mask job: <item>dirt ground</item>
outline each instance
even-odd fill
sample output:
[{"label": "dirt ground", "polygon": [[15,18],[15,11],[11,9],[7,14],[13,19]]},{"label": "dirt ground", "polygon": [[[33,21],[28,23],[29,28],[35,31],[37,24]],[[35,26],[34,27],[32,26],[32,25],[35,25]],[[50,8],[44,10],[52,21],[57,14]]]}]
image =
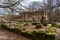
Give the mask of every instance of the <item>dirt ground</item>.
[{"label": "dirt ground", "polygon": [[8,32],[10,31],[0,29],[0,40],[29,40],[29,39],[21,36],[12,32]]},{"label": "dirt ground", "polygon": [[57,32],[56,39],[56,40],[60,40],[60,29],[59,28],[55,31]]}]

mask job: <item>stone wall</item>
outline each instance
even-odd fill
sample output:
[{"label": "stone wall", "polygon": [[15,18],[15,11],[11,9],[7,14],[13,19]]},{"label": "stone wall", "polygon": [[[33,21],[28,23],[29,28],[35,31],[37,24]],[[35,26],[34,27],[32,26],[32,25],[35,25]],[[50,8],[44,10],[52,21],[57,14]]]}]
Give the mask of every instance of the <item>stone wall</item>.
[{"label": "stone wall", "polygon": [[19,17],[20,16],[23,18],[19,18],[21,22],[22,21],[29,21],[33,22],[33,20],[37,22],[40,22],[40,19],[43,14],[42,12],[28,12],[24,13],[20,13]]}]

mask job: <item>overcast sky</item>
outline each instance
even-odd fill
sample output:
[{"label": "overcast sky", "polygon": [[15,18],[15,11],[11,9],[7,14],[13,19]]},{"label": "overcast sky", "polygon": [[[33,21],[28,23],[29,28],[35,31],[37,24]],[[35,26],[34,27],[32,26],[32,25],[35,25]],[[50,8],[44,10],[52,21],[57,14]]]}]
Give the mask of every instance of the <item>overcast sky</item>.
[{"label": "overcast sky", "polygon": [[[41,3],[45,0],[25,0],[21,2],[21,4],[27,7],[28,7],[31,2],[37,1]],[[1,7],[0,9],[0,15],[3,15],[1,14],[6,13]],[[3,1],[4,2],[4,0],[0,0],[0,4],[1,6]],[[54,2],[54,6],[55,4],[57,2]],[[15,2],[17,1],[15,0],[14,0]],[[6,0],[5,1],[8,2]],[[45,1],[46,3],[46,0]],[[56,0],[54,0],[54,1],[55,1]],[[19,5],[19,7],[20,7],[20,6]],[[23,7],[23,9],[24,9],[24,8]]]},{"label": "overcast sky", "polygon": [[34,1],[38,1],[42,2],[44,0],[26,0],[21,3],[23,4],[30,5],[28,4]]},{"label": "overcast sky", "polygon": [[[34,1],[38,1],[42,2],[44,0],[25,0],[21,2],[21,4],[28,7],[30,3]],[[0,9],[0,15],[2,15],[5,11],[1,8]],[[1,6],[3,1],[4,3],[4,0],[0,0],[0,4]],[[7,0],[5,0],[5,1],[6,1]]]}]

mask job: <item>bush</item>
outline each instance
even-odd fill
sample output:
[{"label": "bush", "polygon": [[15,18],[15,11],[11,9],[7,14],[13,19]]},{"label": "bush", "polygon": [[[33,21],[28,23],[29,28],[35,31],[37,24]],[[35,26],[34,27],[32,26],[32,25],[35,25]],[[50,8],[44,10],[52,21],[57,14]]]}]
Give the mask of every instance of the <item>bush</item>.
[{"label": "bush", "polygon": [[42,25],[41,24],[37,24],[36,27],[36,29],[42,28]]},{"label": "bush", "polygon": [[47,23],[43,23],[43,26],[47,26]]},{"label": "bush", "polygon": [[57,27],[60,28],[60,23],[57,23]]},{"label": "bush", "polygon": [[47,34],[51,35],[52,34],[56,34],[56,29],[58,28],[54,27],[50,27],[48,30],[48,33]]},{"label": "bush", "polygon": [[2,24],[1,23],[1,28],[4,29],[8,29],[6,25]]},{"label": "bush", "polygon": [[3,24],[1,24],[1,29],[7,30],[12,32],[13,30],[14,29],[10,28],[7,26]]},{"label": "bush", "polygon": [[57,27],[57,23],[51,23],[52,25],[52,27]]},{"label": "bush", "polygon": [[38,32],[34,31],[32,33],[32,40],[55,40],[55,35],[47,35],[46,32],[40,33],[42,32]]},{"label": "bush", "polygon": [[41,23],[32,23],[32,25],[36,25]]},{"label": "bush", "polygon": [[23,25],[26,26],[30,24],[26,23]]},{"label": "bush", "polygon": [[56,26],[59,28],[60,28],[60,25]]},{"label": "bush", "polygon": [[[33,30],[30,32],[24,29],[19,29],[19,28],[17,28],[16,27],[12,29],[6,26],[6,25],[3,25],[2,23],[1,28],[6,29],[7,30],[8,29],[8,31],[11,31],[33,40],[55,40],[55,34],[52,34],[53,31],[56,31],[55,28],[50,28],[47,32],[46,31],[38,31],[38,30],[36,31],[36,30],[33,31]],[[39,23],[37,27],[39,26],[39,29],[41,25]],[[51,34],[48,34],[48,33],[51,33]],[[53,31],[51,31],[52,29]],[[54,32],[54,33],[56,33]],[[49,30],[50,30],[50,31]],[[38,32],[37,31],[38,31]]]},{"label": "bush", "polygon": [[53,28],[54,27],[60,28],[60,23],[51,23]]},{"label": "bush", "polygon": [[52,27],[52,24],[47,24],[48,27]]},{"label": "bush", "polygon": [[24,30],[25,30],[25,28],[21,29]]}]

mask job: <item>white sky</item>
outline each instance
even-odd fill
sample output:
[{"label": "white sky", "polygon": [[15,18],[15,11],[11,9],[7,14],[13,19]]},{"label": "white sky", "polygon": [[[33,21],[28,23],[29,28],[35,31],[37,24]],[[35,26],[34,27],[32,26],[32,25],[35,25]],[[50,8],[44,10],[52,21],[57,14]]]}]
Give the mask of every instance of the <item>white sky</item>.
[{"label": "white sky", "polygon": [[29,0],[32,1],[41,1],[42,2],[44,0]]},{"label": "white sky", "polygon": [[34,1],[38,1],[43,2],[43,0],[26,0],[22,2],[21,3],[21,4],[28,7],[30,3]]},{"label": "white sky", "polygon": [[[38,1],[43,2],[43,0],[24,0],[22,3],[21,1],[22,5],[27,6],[29,6],[30,3],[34,1]],[[1,8],[0,10],[1,12],[0,13],[3,13],[4,11],[3,12]],[[1,1],[5,1],[4,0],[0,0]],[[1,6],[1,2],[0,3]]]}]

